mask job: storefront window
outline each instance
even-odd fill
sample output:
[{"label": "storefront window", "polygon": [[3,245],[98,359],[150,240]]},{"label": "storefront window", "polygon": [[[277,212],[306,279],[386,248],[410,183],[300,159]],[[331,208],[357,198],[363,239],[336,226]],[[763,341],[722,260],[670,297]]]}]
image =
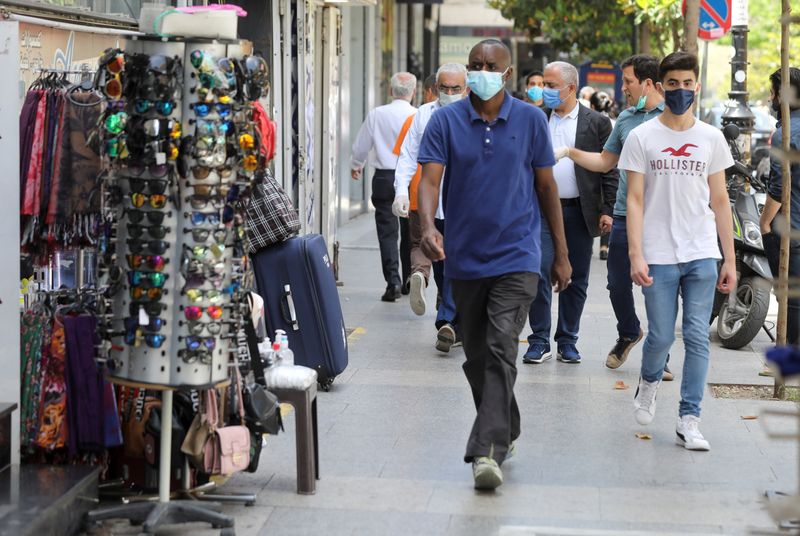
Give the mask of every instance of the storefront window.
[{"label": "storefront window", "polygon": [[21,6],[26,5],[33,9],[41,10],[50,7],[60,12],[75,10],[83,15],[113,16],[122,19],[120,22],[126,22],[135,23],[138,18],[142,3],[142,0],[21,0],[16,4]]}]

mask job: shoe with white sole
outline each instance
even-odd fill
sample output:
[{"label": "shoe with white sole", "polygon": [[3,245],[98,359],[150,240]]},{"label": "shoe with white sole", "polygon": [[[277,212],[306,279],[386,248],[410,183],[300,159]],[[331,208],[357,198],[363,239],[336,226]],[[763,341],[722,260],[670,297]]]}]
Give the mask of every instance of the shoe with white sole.
[{"label": "shoe with white sole", "polygon": [[473,467],[474,487],[479,490],[493,490],[503,484],[503,476],[502,471],[496,461],[490,457],[479,457],[474,459],[472,463]]},{"label": "shoe with white sole", "polygon": [[437,336],[436,349],[444,353],[448,353],[456,340],[456,335],[455,330],[451,324],[444,324],[438,331]]},{"label": "shoe with white sole", "polygon": [[688,450],[705,451],[710,451],[710,445],[699,430],[699,426],[700,419],[693,415],[684,415],[679,420],[677,424],[676,431],[677,437],[676,441],[678,445],[682,446]]},{"label": "shoe with white sole", "polygon": [[423,274],[416,272],[410,276],[410,294],[409,296],[411,309],[417,316],[423,316],[426,311],[426,305],[425,290],[427,285]]},{"label": "shoe with white sole", "polygon": [[650,424],[653,420],[655,414],[656,404],[656,399],[657,391],[662,381],[650,382],[640,378],[634,400],[634,415],[638,424],[643,425]]}]

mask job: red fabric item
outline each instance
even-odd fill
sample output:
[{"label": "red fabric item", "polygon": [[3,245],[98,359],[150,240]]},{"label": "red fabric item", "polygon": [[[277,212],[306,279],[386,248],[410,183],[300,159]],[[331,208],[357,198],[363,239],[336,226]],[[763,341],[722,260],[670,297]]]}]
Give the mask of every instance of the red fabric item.
[{"label": "red fabric item", "polygon": [[252,104],[254,109],[253,118],[254,122],[261,141],[260,150],[263,156],[270,162],[274,157],[276,146],[276,123],[270,119],[263,107],[258,101]]},{"label": "red fabric item", "polygon": [[25,190],[25,195],[23,201],[22,214],[32,216],[38,214],[38,209],[41,205],[42,187],[42,165],[46,108],[47,98],[41,98],[36,111],[36,124],[34,133],[29,167],[27,171],[27,178]]}]

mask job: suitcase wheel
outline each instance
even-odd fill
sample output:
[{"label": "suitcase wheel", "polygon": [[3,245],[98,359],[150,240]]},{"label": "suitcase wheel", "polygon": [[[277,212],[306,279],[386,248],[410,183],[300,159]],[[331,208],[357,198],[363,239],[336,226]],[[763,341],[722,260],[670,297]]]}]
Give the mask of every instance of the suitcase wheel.
[{"label": "suitcase wheel", "polygon": [[319,387],[322,391],[329,392],[332,386],[333,382],[333,378],[328,378],[323,381],[318,381],[318,382]]}]

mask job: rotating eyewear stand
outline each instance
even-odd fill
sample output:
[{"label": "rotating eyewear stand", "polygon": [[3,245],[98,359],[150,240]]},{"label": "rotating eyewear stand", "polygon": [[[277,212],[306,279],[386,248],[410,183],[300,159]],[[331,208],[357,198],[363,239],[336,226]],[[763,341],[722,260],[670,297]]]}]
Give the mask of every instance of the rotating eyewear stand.
[{"label": "rotating eyewear stand", "polygon": [[[200,522],[210,523],[213,528],[221,529],[220,536],[234,536],[234,527],[235,520],[231,517],[220,513],[223,505],[219,502],[204,502],[213,498],[224,498],[217,495],[209,496],[204,493],[197,493],[197,497],[188,489],[189,496],[203,500],[202,504],[197,500],[170,500],[170,482],[172,438],[172,433],[162,433],[160,441],[159,466],[159,488],[158,501],[137,502],[107,507],[92,511],[87,514],[87,524],[91,526],[105,520],[116,519],[129,519],[132,524],[142,525],[143,534],[154,534],[159,527],[170,524]],[[123,381],[111,378],[116,383],[143,388],[162,391],[161,411],[162,421],[162,430],[172,430],[172,412],[174,387]],[[236,496],[236,500],[242,502],[255,502],[255,495]],[[188,483],[188,473],[184,467],[184,484]],[[224,386],[226,381],[212,387]],[[233,496],[224,499],[233,500]]]}]

